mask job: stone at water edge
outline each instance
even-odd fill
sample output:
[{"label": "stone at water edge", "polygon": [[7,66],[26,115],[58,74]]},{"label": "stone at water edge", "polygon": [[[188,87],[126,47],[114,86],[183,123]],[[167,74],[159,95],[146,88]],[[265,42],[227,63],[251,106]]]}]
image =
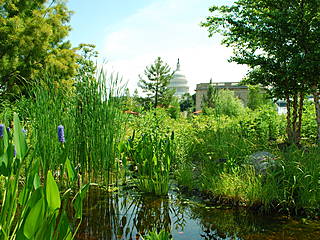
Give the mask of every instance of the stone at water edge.
[{"label": "stone at water edge", "polygon": [[267,169],[268,169],[275,166],[276,164],[275,157],[276,156],[266,151],[262,151],[251,154],[249,157],[249,161],[254,167],[257,174],[266,174]]}]

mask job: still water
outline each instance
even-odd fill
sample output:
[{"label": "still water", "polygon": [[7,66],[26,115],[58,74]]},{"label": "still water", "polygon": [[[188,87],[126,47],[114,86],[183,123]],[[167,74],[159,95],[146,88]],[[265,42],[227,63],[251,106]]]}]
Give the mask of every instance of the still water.
[{"label": "still water", "polygon": [[111,193],[105,191],[97,188],[92,188],[88,194],[86,201],[84,203],[84,210],[83,221],[76,239],[81,239],[96,240],[100,239],[113,240],[136,240],[141,239],[140,234],[142,235],[153,229],[165,229],[170,232],[175,240],[211,240],[234,239],[262,240],[267,239],[299,240],[320,239],[320,223],[310,221],[302,223],[302,220],[295,220],[280,216],[263,216],[255,214],[251,211],[241,210],[224,209],[217,207],[208,206],[193,197],[181,195],[175,192],[171,192],[168,197],[162,198],[151,196],[144,196],[131,190]]}]

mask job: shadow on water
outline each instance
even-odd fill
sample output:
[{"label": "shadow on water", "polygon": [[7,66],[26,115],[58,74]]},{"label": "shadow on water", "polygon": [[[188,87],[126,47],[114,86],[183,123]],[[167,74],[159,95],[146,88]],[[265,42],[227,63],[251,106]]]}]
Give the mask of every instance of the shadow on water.
[{"label": "shadow on water", "polygon": [[316,222],[309,222],[309,224],[302,224],[301,222],[279,216],[263,216],[257,215],[252,212],[244,210],[221,209],[221,208],[208,206],[198,201],[188,199],[188,197],[180,195],[176,193],[171,193],[168,197],[162,198],[151,196],[145,196],[133,191],[123,191],[120,193],[109,193],[103,190],[96,188],[90,190],[84,205],[83,220],[76,239],[81,239],[96,240],[100,239],[111,240],[137,240],[153,229],[165,229],[170,232],[175,240],[194,240],[253,239],[313,239],[311,240],[320,239],[320,224]]}]

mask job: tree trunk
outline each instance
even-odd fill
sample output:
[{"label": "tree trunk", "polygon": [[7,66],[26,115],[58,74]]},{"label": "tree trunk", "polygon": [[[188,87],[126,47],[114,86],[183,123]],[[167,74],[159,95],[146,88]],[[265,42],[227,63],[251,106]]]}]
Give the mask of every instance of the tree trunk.
[{"label": "tree trunk", "polygon": [[318,92],[317,87],[313,87],[314,91],[313,93],[314,101],[316,112],[316,117],[318,129],[318,143],[320,146],[320,111],[319,94],[319,90]]},{"label": "tree trunk", "polygon": [[156,108],[158,104],[158,84],[156,87],[155,97],[155,101],[154,108]]},{"label": "tree trunk", "polygon": [[301,135],[302,119],[303,112],[304,98],[304,93],[302,92],[300,92],[299,107],[298,118],[299,116],[298,122],[297,135],[297,139],[298,143],[300,143]]},{"label": "tree trunk", "polygon": [[293,143],[297,144],[297,127],[298,111],[298,95],[299,94],[295,93],[293,99],[293,105],[292,122],[292,139]]},{"label": "tree trunk", "polygon": [[292,136],[291,119],[291,101],[289,95],[290,94],[286,94],[286,100],[287,104],[286,105],[287,111],[287,115],[286,117],[287,121],[287,125],[286,129],[288,141],[290,143],[292,143]]}]

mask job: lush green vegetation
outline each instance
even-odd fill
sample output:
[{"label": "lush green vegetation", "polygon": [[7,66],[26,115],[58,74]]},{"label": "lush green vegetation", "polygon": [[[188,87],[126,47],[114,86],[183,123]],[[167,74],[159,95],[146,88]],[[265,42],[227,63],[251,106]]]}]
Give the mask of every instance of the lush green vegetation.
[{"label": "lush green vegetation", "polygon": [[[318,66],[314,64],[319,46],[314,39],[319,32],[319,25],[311,25],[308,30],[303,28],[319,7],[318,2],[314,1],[305,5],[293,4],[293,16],[281,8],[289,3],[283,0],[274,5],[260,1],[239,0],[236,7],[213,7],[210,11],[221,14],[217,17],[210,17],[204,25],[209,28],[210,34],[221,31],[226,36],[226,44],[243,47],[232,60],[247,64],[253,69],[246,82],[272,87],[269,97],[286,98],[288,112],[286,116],[278,115],[275,105],[258,86],[250,86],[248,108],[228,90],[219,91],[210,84],[203,108],[203,115],[191,115],[194,99],[188,94],[179,100],[172,97],[173,92],[166,87],[173,74],[168,66],[159,58],[145,72],[147,79],[140,78],[140,85],[149,95],[145,98],[130,94],[119,87],[118,76],[106,75],[103,71],[98,72],[91,59],[96,55],[91,45],[81,45],[82,55],[77,55],[68,43],[63,41],[69,30],[68,23],[70,14],[61,1],[46,7],[45,1],[0,1],[1,38],[13,40],[0,42],[0,95],[1,99],[0,128],[0,239],[73,239],[82,219],[82,202],[91,182],[95,182],[111,191],[121,184],[135,188],[144,194],[167,196],[172,181],[178,183],[180,189],[205,193],[214,203],[248,207],[263,212],[279,211],[286,214],[299,214],[313,217],[320,215],[320,199],[319,96]],[[297,36],[290,32],[280,24],[287,20],[277,11],[290,16],[292,32],[304,32],[307,37],[293,42],[282,51],[274,51],[273,46],[281,48]],[[158,234],[151,231],[145,239],[169,239],[169,234],[163,231]],[[313,94],[315,102],[311,103],[304,97],[308,94]],[[274,39],[274,29],[286,35]],[[305,40],[312,47],[307,51],[303,48]],[[305,14],[298,21],[294,20],[301,13]],[[268,13],[277,16],[269,20]],[[183,117],[180,110],[189,112]],[[32,35],[37,36],[37,41],[33,41]],[[312,24],[320,22],[315,18]]]},{"label": "lush green vegetation", "polygon": [[[13,129],[6,128],[4,124],[0,125],[0,141],[1,149],[0,155],[1,165],[0,172],[4,186],[1,193],[2,197],[0,215],[0,235],[1,239],[43,239],[47,238],[54,239],[72,239],[76,231],[78,225],[77,220],[82,218],[82,200],[89,185],[80,186],[79,190],[71,195],[71,188],[67,188],[60,196],[58,185],[54,179],[52,171],[47,169],[45,173],[40,174],[39,169],[41,168],[39,159],[33,154],[31,149],[27,145],[26,131],[20,126],[20,121],[17,114],[13,115]],[[67,202],[71,202],[75,210],[75,214],[73,220],[69,221],[66,211],[66,206]],[[73,170],[68,162],[66,162],[66,177],[65,181],[72,182],[72,175],[70,174]],[[60,132],[60,139],[64,133]],[[60,172],[62,177],[64,172]]]},{"label": "lush green vegetation", "polygon": [[234,49],[234,54],[230,60],[240,64],[245,64],[250,67],[250,71],[246,78],[246,82],[252,84],[260,84],[263,86],[268,87],[273,97],[280,99],[286,99],[288,112],[287,117],[287,135],[289,142],[293,142],[299,144],[301,133],[301,129],[304,99],[306,95],[312,94],[316,111],[315,116],[318,126],[318,140],[320,143],[320,109],[319,96],[320,82],[317,73],[319,70],[319,43],[317,40],[319,35],[320,23],[319,13],[320,11],[320,4],[318,0],[300,1],[292,1],[280,0],[276,2],[272,1],[254,0],[239,0],[228,6],[213,6],[209,9],[211,14],[201,25],[207,28],[210,37],[217,33],[223,34],[223,44]]}]

